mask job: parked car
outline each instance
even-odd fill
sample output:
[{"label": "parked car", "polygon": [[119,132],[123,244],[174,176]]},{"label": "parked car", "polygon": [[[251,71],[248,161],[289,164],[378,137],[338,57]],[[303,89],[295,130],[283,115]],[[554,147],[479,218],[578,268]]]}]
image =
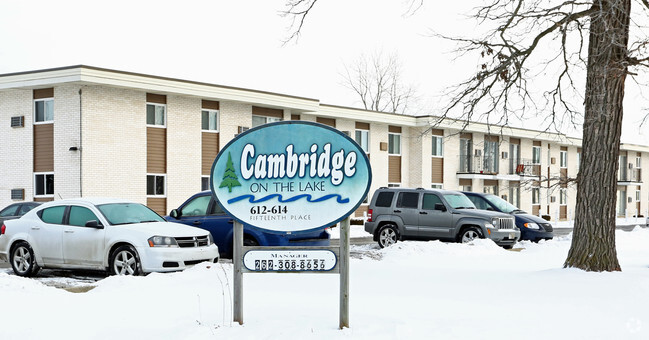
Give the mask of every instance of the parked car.
[{"label": "parked car", "polygon": [[[231,258],[233,247],[233,218],[223,211],[221,207],[213,197],[210,191],[203,191],[192,196],[178,208],[171,211],[168,216],[163,217],[168,221],[181,223],[201,228],[209,231],[220,250],[222,257]],[[330,234],[324,230],[320,230],[307,233],[292,234],[291,232],[281,233],[265,231],[248,225],[244,225],[244,246],[330,246]]]},{"label": "parked car", "polygon": [[370,203],[368,211],[368,219],[364,226],[366,231],[372,234],[374,238],[382,248],[393,244],[400,240],[435,240],[452,241],[465,243],[477,238],[490,238],[497,244],[506,248],[512,248],[520,236],[520,231],[515,227],[513,217],[509,215],[492,211],[477,210],[472,202],[462,193],[453,191],[400,188],[388,188],[382,187],[375,192]]},{"label": "parked car", "polygon": [[41,204],[42,203],[36,202],[20,202],[11,204],[0,211],[0,224],[6,220],[19,218],[32,209]]},{"label": "parked car", "polygon": [[144,205],[119,199],[76,199],[49,202],[36,207],[19,219],[5,221],[0,228],[0,260],[10,261],[15,274],[22,276],[36,275],[40,268],[52,268],[106,270],[115,275],[137,275],[152,272],[178,271],[200,262],[218,260],[218,248],[214,243],[210,234],[201,229],[168,222]]},{"label": "parked car", "polygon": [[552,225],[545,219],[529,214],[497,196],[492,194],[488,194],[471,192],[463,192],[474,204],[479,209],[488,210],[506,213],[514,216],[516,225],[521,230],[521,236],[520,240],[528,240],[536,242],[543,240],[548,240],[554,237]]}]

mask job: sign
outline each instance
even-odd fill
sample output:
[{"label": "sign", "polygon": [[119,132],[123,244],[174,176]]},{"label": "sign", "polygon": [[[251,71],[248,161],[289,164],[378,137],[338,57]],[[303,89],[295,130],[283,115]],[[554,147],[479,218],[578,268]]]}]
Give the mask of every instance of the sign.
[{"label": "sign", "polygon": [[371,180],[371,169],[365,152],[349,137],[337,130],[321,124],[301,121],[287,121],[268,124],[245,131],[227,144],[219,153],[212,166],[210,186],[213,193],[225,211],[241,223],[275,232],[298,232],[325,228],[337,223],[354,212],[367,196]]},{"label": "sign", "polygon": [[251,271],[288,271],[292,272],[303,271],[330,271],[336,266],[337,260],[335,253],[330,250],[308,250],[303,249],[299,250],[251,250],[245,253],[243,259],[243,263],[246,268]]}]

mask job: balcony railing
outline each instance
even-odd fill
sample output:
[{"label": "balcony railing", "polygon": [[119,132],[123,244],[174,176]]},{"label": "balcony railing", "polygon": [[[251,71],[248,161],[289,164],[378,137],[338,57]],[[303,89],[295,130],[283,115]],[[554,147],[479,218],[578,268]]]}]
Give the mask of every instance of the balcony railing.
[{"label": "balcony railing", "polygon": [[459,156],[459,166],[458,173],[481,174],[494,174],[498,173],[498,159],[494,156],[489,155],[487,156]]},{"label": "balcony railing", "polygon": [[618,181],[623,182],[641,182],[641,169],[637,168],[633,169],[621,169],[618,173]]}]

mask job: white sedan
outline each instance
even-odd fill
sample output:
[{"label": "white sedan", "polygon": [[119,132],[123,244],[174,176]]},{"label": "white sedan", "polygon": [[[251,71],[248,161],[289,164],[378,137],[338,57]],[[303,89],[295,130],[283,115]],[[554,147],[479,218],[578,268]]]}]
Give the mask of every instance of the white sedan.
[{"label": "white sedan", "polygon": [[116,199],[84,199],[61,200],[43,204],[29,212],[19,219],[5,221],[0,227],[0,260],[9,261],[15,273],[21,276],[31,276],[36,274],[40,268],[54,268],[108,270],[111,274],[122,275],[138,275],[151,272],[163,272],[183,270],[189,266],[205,261],[216,262],[220,253],[210,234],[206,230],[166,221],[152,210],[142,204]]}]

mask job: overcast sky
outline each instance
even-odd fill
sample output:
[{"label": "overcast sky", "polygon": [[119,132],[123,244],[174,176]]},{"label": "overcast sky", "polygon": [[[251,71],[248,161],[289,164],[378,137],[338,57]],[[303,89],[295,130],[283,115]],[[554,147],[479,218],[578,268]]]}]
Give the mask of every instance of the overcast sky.
[{"label": "overcast sky", "polygon": [[[115,0],[108,2],[73,0],[3,0],[0,5],[0,73],[5,73],[80,64],[287,94],[317,99],[326,104],[359,107],[360,103],[353,93],[341,85],[342,64],[350,64],[361,55],[382,51],[386,54],[397,53],[404,66],[404,78],[419,89],[424,114],[434,114],[439,107],[441,91],[475,69],[475,63],[465,60],[462,64],[453,60],[452,45],[430,36],[430,31],[462,33],[469,33],[476,28],[475,23],[465,17],[476,0],[448,2],[429,1],[413,15],[407,15],[407,1],[343,0],[320,0],[308,17],[298,42],[282,45],[290,20],[279,15],[286,0],[240,0],[234,1],[200,0],[169,1]],[[627,102],[634,104],[634,108],[625,110],[625,135],[638,138],[639,107],[648,107],[647,102],[628,89]]]}]

